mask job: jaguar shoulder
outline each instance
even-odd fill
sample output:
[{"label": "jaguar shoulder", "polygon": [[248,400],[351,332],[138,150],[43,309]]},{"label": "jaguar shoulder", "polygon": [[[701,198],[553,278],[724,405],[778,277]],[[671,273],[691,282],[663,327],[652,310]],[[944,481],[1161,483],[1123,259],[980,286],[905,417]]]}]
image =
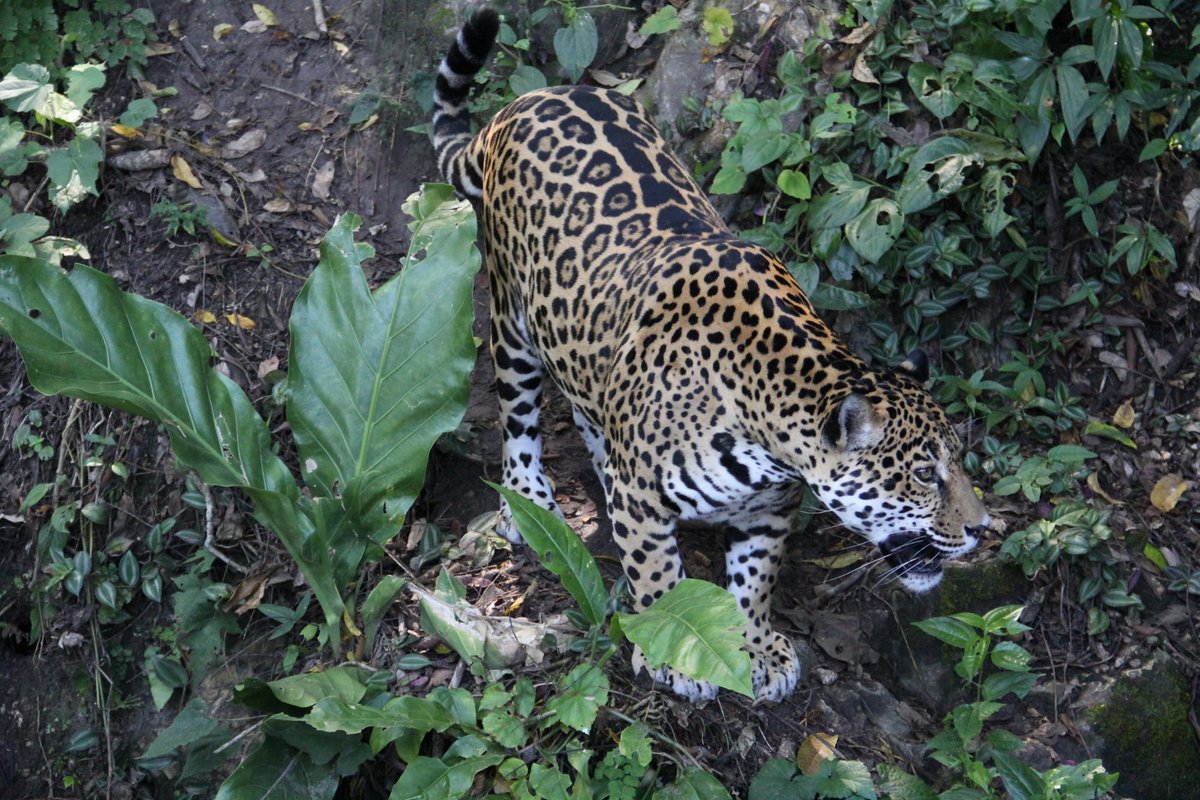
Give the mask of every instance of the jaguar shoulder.
[{"label": "jaguar shoulder", "polygon": [[[466,102],[473,77],[487,58],[499,25],[495,11],[483,10],[468,20],[442,63],[436,83],[434,129],[439,169],[480,211],[490,281],[491,341],[503,433],[503,484],[549,509],[558,510],[542,464],[539,405],[547,377],[567,396],[605,490],[613,534],[637,604],[644,608],[685,576],[675,532],[679,520],[698,520],[728,527],[727,584],[745,612],[756,696],[776,701],[794,691],[801,669],[792,643],[770,625],[770,604],[790,524],[806,483],[844,524],[878,545],[901,581],[912,590],[927,591],[940,581],[943,560],[971,551],[990,518],[961,467],[959,438],[924,386],[929,364],[918,351],[897,372],[873,369],[848,349],[820,319],[783,264],[767,250],[734,237],[636,101],[614,92],[579,85],[546,89],[518,97],[473,137]],[[717,690],[663,667],[654,677],[691,699],[713,697]],[[504,533],[519,539],[504,508]]]}]

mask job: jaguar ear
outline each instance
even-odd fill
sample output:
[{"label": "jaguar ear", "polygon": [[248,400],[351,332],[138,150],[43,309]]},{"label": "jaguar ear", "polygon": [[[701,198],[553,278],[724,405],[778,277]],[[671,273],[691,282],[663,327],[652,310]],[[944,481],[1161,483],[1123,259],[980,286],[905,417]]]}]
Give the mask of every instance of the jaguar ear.
[{"label": "jaguar ear", "polygon": [[825,423],[823,434],[828,445],[839,450],[852,451],[866,449],[877,443],[882,438],[884,422],[869,400],[863,394],[853,393],[844,398]]},{"label": "jaguar ear", "polygon": [[905,361],[898,366],[900,370],[907,373],[920,383],[924,384],[928,381],[930,373],[929,366],[929,360],[924,351],[918,348],[909,353]]}]

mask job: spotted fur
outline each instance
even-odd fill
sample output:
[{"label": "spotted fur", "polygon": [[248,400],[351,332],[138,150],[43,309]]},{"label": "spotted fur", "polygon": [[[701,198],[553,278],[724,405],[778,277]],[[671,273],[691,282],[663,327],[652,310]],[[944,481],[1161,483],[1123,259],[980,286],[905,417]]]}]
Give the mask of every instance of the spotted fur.
[{"label": "spotted fur", "polygon": [[[452,46],[437,79],[435,142],[439,167],[461,193],[478,201],[491,286],[491,341],[503,429],[503,484],[553,511],[558,509],[543,470],[538,408],[547,377],[568,397],[605,490],[615,540],[638,607],[646,607],[685,576],[675,532],[679,520],[696,520],[728,527],[727,585],[748,617],[747,637],[757,698],[777,700],[794,691],[801,669],[792,643],[770,626],[770,605],[790,523],[807,484],[844,524],[880,546],[903,583],[917,592],[932,588],[941,577],[941,560],[969,552],[989,518],[959,464],[959,439],[926,390],[927,364],[919,352],[896,373],[869,368],[821,320],[786,268],[773,253],[733,236],[637,102],[614,92],[583,86],[550,88],[520,96],[472,137],[465,102],[472,77],[484,62],[497,30],[496,12],[484,9],[467,22]],[[654,677],[691,699],[714,697],[716,688],[662,667]],[[501,528],[514,541],[520,539],[505,508]]]}]

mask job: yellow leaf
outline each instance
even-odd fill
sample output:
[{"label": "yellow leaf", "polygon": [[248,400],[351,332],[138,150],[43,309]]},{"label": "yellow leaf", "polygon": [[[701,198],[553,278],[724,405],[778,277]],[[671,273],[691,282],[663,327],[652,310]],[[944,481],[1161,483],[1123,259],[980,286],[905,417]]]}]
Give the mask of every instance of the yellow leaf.
[{"label": "yellow leaf", "polygon": [[270,9],[263,5],[255,3],[251,6],[259,20],[269,27],[278,25],[278,21],[275,15]]},{"label": "yellow leaf", "polygon": [[1126,400],[1117,410],[1114,414],[1113,419],[1113,424],[1121,428],[1126,429],[1130,428],[1134,423],[1136,415],[1133,408],[1130,400]]},{"label": "yellow leaf", "polygon": [[239,243],[231,240],[215,228],[209,227],[208,231],[211,237],[219,244],[229,247],[240,247]]},{"label": "yellow leaf", "polygon": [[1123,505],[1123,502],[1112,497],[1102,488],[1096,473],[1093,472],[1088,475],[1086,483],[1097,495],[1101,496],[1104,500],[1113,505]]},{"label": "yellow leaf", "polygon": [[227,23],[221,23],[214,26],[212,33],[213,41],[219,41],[230,33],[234,31],[235,27],[231,24]]},{"label": "yellow leaf", "polygon": [[349,46],[341,42],[335,41],[332,43],[339,54],[344,55],[348,54],[350,49]]},{"label": "yellow leaf", "polygon": [[245,330],[255,330],[256,324],[251,318],[238,314],[226,314],[225,317],[230,324]]},{"label": "yellow leaf", "polygon": [[148,43],[144,45],[144,52],[147,57],[153,57],[169,55],[173,54],[177,52],[174,46],[165,42],[157,42],[155,43]]},{"label": "yellow leaf", "polygon": [[204,324],[211,324],[217,322],[217,317],[211,310],[205,309],[199,309],[194,312],[194,316],[196,320]]},{"label": "yellow leaf", "polygon": [[815,775],[819,770],[822,763],[834,756],[834,750],[839,736],[825,733],[810,735],[798,748],[796,759],[797,766],[804,775]]},{"label": "yellow leaf", "polygon": [[201,183],[194,174],[190,166],[182,156],[174,155],[170,158],[174,177],[191,187],[197,189],[203,188]]},{"label": "yellow leaf", "polygon": [[1174,509],[1182,495],[1188,490],[1191,484],[1176,473],[1169,473],[1158,480],[1151,493],[1151,502],[1155,508],[1165,513],[1169,513]]},{"label": "yellow leaf", "polygon": [[138,138],[143,135],[138,129],[117,123],[110,124],[110,130],[114,133],[122,137],[130,139]]},{"label": "yellow leaf", "polygon": [[364,636],[362,632],[356,625],[348,608],[343,608],[343,623],[351,635],[358,637]]}]

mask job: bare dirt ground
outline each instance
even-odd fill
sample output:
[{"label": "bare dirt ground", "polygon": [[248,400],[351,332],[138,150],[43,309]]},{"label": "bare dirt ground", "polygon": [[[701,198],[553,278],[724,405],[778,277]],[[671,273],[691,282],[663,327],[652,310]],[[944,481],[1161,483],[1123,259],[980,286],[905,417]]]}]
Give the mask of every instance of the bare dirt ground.
[{"label": "bare dirt ground", "polygon": [[[165,148],[188,161],[202,188],[188,188],[166,168],[138,171],[105,170],[103,196],[61,220],[61,231],[86,243],[94,266],[116,277],[124,289],[158,300],[197,320],[234,377],[264,413],[271,413],[272,382],[286,365],[287,321],[293,299],[316,260],[316,245],[337,214],[353,210],[364,218],[361,235],[379,251],[367,274],[374,283],[390,275],[407,242],[399,204],[424,181],[436,178],[428,139],[405,129],[424,120],[413,95],[439,56],[454,15],[421,0],[325,2],[329,35],[318,33],[311,6],[276,3],[277,26],[255,31],[249,4],[226,0],[151,2],[168,53],[152,59],[143,85],[112,75],[99,113],[114,118],[131,98],[173,86],[179,93],[157,100],[162,113],[143,141],[113,143],[114,149]],[[1027,740],[1026,758],[1039,766],[1091,756],[1080,698],[1089,681],[1164,656],[1181,666],[1193,699],[1197,691],[1195,612],[1186,595],[1168,594],[1150,570],[1139,570],[1148,607],[1136,625],[1119,624],[1105,642],[1080,636],[1078,604],[1044,581],[1034,584],[997,558],[998,541],[989,542],[973,570],[955,571],[940,594],[915,600],[861,568],[830,569],[824,557],[855,552],[856,542],[819,514],[795,540],[775,606],[805,655],[807,675],[796,695],[775,707],[757,706],[727,694],[699,709],[657,692],[616,665],[613,707],[662,728],[739,794],[766,758],[790,755],[810,733],[835,733],[841,757],[897,761],[922,774],[932,774],[921,748],[958,698],[947,656],[906,623],[929,615],[1016,602],[1030,605],[1041,639],[1028,643],[1049,686],[1013,708],[1006,725]],[[158,429],[119,414],[38,394],[29,388],[13,344],[0,341],[0,724],[8,731],[0,748],[0,784],[6,797],[93,797],[102,780],[133,796],[135,786],[163,797],[167,790],[131,764],[180,708],[154,712],[141,671],[142,640],[171,623],[171,607],[140,600],[127,620],[93,640],[92,608],[69,604],[40,639],[29,639],[29,595],[10,587],[39,568],[32,543],[41,519],[16,512],[29,488],[82,460],[87,433],[114,437],[132,474],[114,523],[135,539],[167,514],[196,529],[205,523],[182,500],[187,488]],[[1138,451],[1091,440],[1107,466],[1102,489],[1119,501],[1113,528],[1145,531],[1195,562],[1200,559],[1199,513],[1159,514],[1145,500],[1158,477],[1169,469],[1200,483],[1199,432],[1169,432],[1160,422],[1166,410],[1200,417],[1196,362],[1197,314],[1172,312],[1187,302],[1165,293],[1154,300],[1162,313],[1151,319],[1146,298],[1131,298],[1125,313],[1129,361],[1156,366],[1128,372],[1118,385],[1092,355],[1078,348],[1061,369],[1098,419],[1109,419],[1121,401],[1132,398],[1145,423],[1132,432]],[[473,378],[470,409],[459,433],[433,456],[426,494],[412,518],[437,525],[451,540],[497,501],[479,478],[497,478],[498,445],[490,368],[483,357]],[[561,398],[549,398],[547,460],[569,520],[598,555],[610,581],[619,573],[588,457]],[[528,616],[563,608],[568,598],[520,549],[481,567],[455,566],[486,610],[509,607],[521,597]],[[237,497],[221,497],[220,549],[251,573],[271,575],[264,601],[293,605],[299,592],[279,546],[250,520]],[[279,666],[278,644],[264,641],[270,622],[250,613],[211,682],[197,689],[230,719],[243,715],[229,699],[229,686],[250,674],[266,677]],[[168,237],[150,207],[163,198],[204,206],[227,245],[208,235]],[[398,603],[389,628],[419,635],[409,649],[428,654],[435,662],[414,679],[417,688],[448,681],[456,662],[421,637],[416,611]],[[695,576],[721,580],[720,535],[697,530],[687,566]],[[34,410],[56,456],[44,462],[11,442]],[[98,672],[113,682],[123,700],[102,716],[93,701]],[[377,117],[364,126],[348,124],[356,103],[375,90],[382,96]],[[1025,506],[988,498],[1013,528],[1027,525]],[[103,745],[69,752],[71,735],[82,729],[100,730]],[[486,278],[479,278],[477,335],[486,336]],[[98,497],[104,488],[84,469],[70,478]],[[392,548],[397,561],[409,562],[409,530],[403,530]],[[227,322],[227,313],[254,320],[253,330]],[[236,586],[246,575],[229,567],[222,579]],[[213,27],[226,22],[235,30],[216,41]],[[1195,781],[1173,798],[1197,797]],[[365,783],[351,796],[376,797]],[[388,668],[386,646],[375,657]]]}]

